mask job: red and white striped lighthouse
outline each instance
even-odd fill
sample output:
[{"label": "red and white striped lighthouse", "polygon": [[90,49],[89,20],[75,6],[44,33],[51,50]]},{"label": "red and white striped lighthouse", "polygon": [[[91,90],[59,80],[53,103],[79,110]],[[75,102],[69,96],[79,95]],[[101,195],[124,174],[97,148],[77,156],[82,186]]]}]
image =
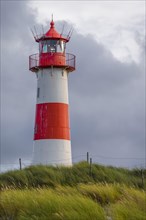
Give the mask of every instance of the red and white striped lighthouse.
[{"label": "red and white striped lighthouse", "polygon": [[34,54],[29,57],[29,68],[31,71],[36,73],[37,81],[37,98],[36,111],[34,133],[33,164],[49,164],[56,165],[60,164],[65,165],[72,165],[71,150],[70,130],[69,115],[68,86],[68,74],[75,70],[75,56],[69,53],[65,53],[66,43],[69,41],[70,37],[69,35],[66,37],[56,31],[54,25],[53,19],[51,20],[49,31],[45,34],[40,35],[42,36],[35,36],[35,40],[39,43],[39,54]]}]

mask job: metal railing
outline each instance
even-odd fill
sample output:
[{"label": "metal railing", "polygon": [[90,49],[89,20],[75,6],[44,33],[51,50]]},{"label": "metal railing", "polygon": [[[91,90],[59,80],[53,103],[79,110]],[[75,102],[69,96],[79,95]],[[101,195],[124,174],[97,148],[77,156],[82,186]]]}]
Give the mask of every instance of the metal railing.
[{"label": "metal railing", "polygon": [[75,57],[76,59],[75,55],[68,53],[66,53],[66,62],[67,66],[72,67],[74,70],[75,68]]},{"label": "metal railing", "polygon": [[[75,70],[75,55],[68,53],[64,54],[58,53],[51,53],[53,54],[49,53],[51,54],[45,54],[47,55],[42,58],[41,56],[41,60],[45,61],[49,61],[49,59],[52,59],[55,54],[55,57],[62,58],[60,57],[65,57],[65,63],[62,65],[58,65],[60,66],[64,66],[72,71]],[[36,54],[30,55],[29,58],[29,69],[32,71],[37,71],[40,67],[44,67],[40,64],[39,60],[40,62],[40,54],[38,53]],[[45,67],[50,66],[49,63],[45,65]],[[54,61],[54,66],[58,66],[55,63]]]},{"label": "metal railing", "polygon": [[32,70],[34,68],[38,68],[39,66],[39,54],[38,53],[36,54],[30,55],[29,58],[29,70]]}]

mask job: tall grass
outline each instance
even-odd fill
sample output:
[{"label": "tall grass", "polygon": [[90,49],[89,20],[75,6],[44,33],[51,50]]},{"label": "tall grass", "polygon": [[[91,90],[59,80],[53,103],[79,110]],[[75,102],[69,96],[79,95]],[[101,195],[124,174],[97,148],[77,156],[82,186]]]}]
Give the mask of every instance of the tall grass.
[{"label": "tall grass", "polygon": [[120,185],[104,184],[105,185],[101,184],[95,185],[97,184],[91,185],[93,184],[87,185],[82,184],[78,186],[78,189],[80,193],[91,198],[98,203],[100,203],[102,205],[106,205],[114,202],[118,200],[121,196],[121,187]]},{"label": "tall grass", "polygon": [[[1,174],[0,175],[0,184],[1,188],[0,203],[0,220],[78,220],[105,220],[108,218],[114,220],[146,220],[146,195],[144,189],[146,189],[146,182],[143,182],[140,170],[130,170],[121,168],[107,167],[96,164],[92,164],[92,173],[90,172],[90,168],[88,162],[82,162],[69,167],[63,167],[43,166],[41,165],[28,167],[20,171],[19,170],[11,171]],[[142,172],[146,177],[146,169]]]},{"label": "tall grass", "polygon": [[145,208],[146,202],[145,191],[119,184],[93,184],[89,184],[79,184],[76,186],[62,186],[60,185],[55,188],[44,188],[22,189],[24,190],[16,189],[8,189],[1,192],[0,209],[0,219],[4,220],[8,219],[15,220],[28,220],[26,219],[35,220],[60,220],[58,219],[67,220],[106,220],[108,215],[113,220],[146,220],[146,206]]},{"label": "tall grass", "polygon": [[127,188],[123,190],[123,199],[118,201],[117,203],[111,206],[111,211],[112,219],[115,220],[119,219],[120,220],[127,220],[131,219],[136,220],[146,220],[146,196],[145,192],[140,192],[137,190],[136,190],[133,188],[127,189]]},{"label": "tall grass", "polygon": [[80,194],[70,195],[57,193],[53,190],[47,189],[34,189],[30,190],[7,190],[4,192],[2,192],[2,196],[0,208],[0,218],[5,219],[23,220],[26,219],[32,220],[36,219],[43,220],[57,220],[61,219],[70,220],[86,220],[91,219],[96,220],[94,219],[106,220],[103,208],[99,205],[93,202],[90,198],[81,196]]},{"label": "tall grass", "polygon": [[[41,165],[28,167],[20,171],[16,170],[17,171],[11,171],[1,174],[0,175],[0,184],[1,188],[11,187],[18,188],[45,187],[49,187],[53,188],[59,185],[66,186],[64,185],[74,186],[80,183],[90,183],[88,182],[95,183],[116,183],[125,184],[130,186],[134,186],[140,188],[146,187],[146,182],[144,183],[144,187],[142,181],[140,172],[137,170],[131,170],[111,167],[107,167],[96,164],[92,164],[92,173],[90,173],[90,168],[88,162],[82,162],[77,164],[76,164],[71,167],[61,167],[43,166]],[[146,175],[146,171],[144,171],[144,175]]]}]

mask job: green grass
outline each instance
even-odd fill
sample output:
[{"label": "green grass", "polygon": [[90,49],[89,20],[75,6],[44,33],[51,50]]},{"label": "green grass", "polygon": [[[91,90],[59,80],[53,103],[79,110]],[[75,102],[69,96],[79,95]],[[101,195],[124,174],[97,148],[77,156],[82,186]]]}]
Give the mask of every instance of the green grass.
[{"label": "green grass", "polygon": [[[0,220],[70,220],[105,220],[109,219],[116,220],[146,220],[146,195],[144,190],[146,189],[146,182],[143,185],[140,170],[131,170],[120,168],[102,166],[97,164],[93,164],[92,169],[92,176],[90,172],[89,164],[85,162],[81,162],[70,167],[66,167],[40,166],[42,165],[28,167],[20,171],[19,170],[11,171],[1,174],[0,175],[0,184],[1,188],[0,197]],[[146,177],[146,169],[142,172]]]},{"label": "green grass", "polygon": [[82,196],[78,193],[74,195],[68,194],[67,192],[64,194],[56,193],[55,190],[45,189],[36,189],[32,190],[7,190],[4,192],[2,192],[1,199],[2,203],[0,207],[1,211],[0,217],[3,219],[13,219],[17,220],[32,219],[49,220],[47,219],[54,220],[60,219],[73,220],[77,220],[79,219],[84,220],[93,219],[98,219],[105,220],[105,216],[103,208],[99,205],[93,202],[90,198]]},{"label": "green grass", "polygon": [[139,192],[139,191],[132,188],[128,189],[124,189],[123,192],[123,199],[118,201],[118,202],[111,206],[112,214],[112,216],[113,220],[118,220],[116,219],[123,220],[127,219],[140,220],[145,220],[146,218],[146,194],[143,192]]},{"label": "green grass", "polygon": [[[31,166],[24,169],[20,171],[19,170],[11,171],[1,174],[0,175],[0,187],[4,188],[9,187],[13,188],[14,187],[18,188],[45,187],[55,187],[58,185],[66,186],[64,185],[74,186],[80,183],[90,183],[88,182],[95,183],[118,183],[139,188],[146,188],[146,180],[142,186],[141,174],[140,170],[130,170],[121,168],[107,167],[96,164],[93,164],[92,169],[92,176],[90,173],[89,164],[86,162],[82,162],[77,164],[76,164],[71,167],[63,167],[41,166],[42,165],[35,166]],[[144,174],[146,177],[146,170],[144,170]]]},{"label": "green grass", "polygon": [[39,220],[57,220],[61,219],[66,220],[90,220],[88,219],[97,220],[106,220],[107,216],[111,216],[113,220],[146,220],[146,206],[145,193],[143,190],[139,190],[135,188],[130,188],[124,185],[116,184],[103,184],[80,184],[74,187],[68,186],[59,186],[53,189],[49,188],[45,188],[23,189],[24,190],[16,189],[8,189],[1,192],[0,209],[0,219],[23,220],[28,220],[26,219],[34,220],[38,219]]}]

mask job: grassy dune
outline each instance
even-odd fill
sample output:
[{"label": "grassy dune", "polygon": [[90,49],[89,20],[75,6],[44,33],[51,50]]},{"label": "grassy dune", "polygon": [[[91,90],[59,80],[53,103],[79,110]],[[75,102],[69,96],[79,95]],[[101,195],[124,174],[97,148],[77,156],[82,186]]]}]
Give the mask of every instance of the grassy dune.
[{"label": "grassy dune", "polygon": [[82,162],[69,168],[63,167],[37,166],[25,168],[24,170],[8,172],[0,175],[1,194],[0,195],[0,220],[62,220],[129,220],[146,220],[146,196],[140,174],[139,170],[128,170],[101,166],[94,164],[92,168],[92,176],[90,175],[88,163]]},{"label": "grassy dune", "polygon": [[144,191],[118,184],[113,185],[113,184],[80,184],[76,187],[66,186],[59,186],[54,189],[45,188],[25,189],[22,190],[18,189],[8,189],[1,192],[0,211],[0,219],[28,220],[26,219],[35,220],[37,219],[42,220],[57,220],[61,219],[66,220],[90,220],[88,219],[97,220],[106,220],[110,216],[114,220],[146,220],[146,204],[145,195]]},{"label": "grassy dune", "polygon": [[[92,164],[92,173],[90,173],[90,168],[88,162],[82,162],[77,164],[76,164],[71,167],[62,167],[44,166],[40,165],[36,166],[31,166],[20,171],[19,170],[11,171],[1,174],[0,175],[0,187],[3,188],[8,187],[15,188],[15,187],[19,188],[44,187],[56,187],[57,185],[61,185],[66,186],[64,185],[74,186],[80,183],[118,183],[123,184],[134,187],[141,188],[146,188],[146,180],[143,184],[141,176],[141,171],[137,169],[138,170],[131,170],[120,168],[102,166],[97,164]],[[143,171],[144,176],[146,176],[146,170]]]}]

